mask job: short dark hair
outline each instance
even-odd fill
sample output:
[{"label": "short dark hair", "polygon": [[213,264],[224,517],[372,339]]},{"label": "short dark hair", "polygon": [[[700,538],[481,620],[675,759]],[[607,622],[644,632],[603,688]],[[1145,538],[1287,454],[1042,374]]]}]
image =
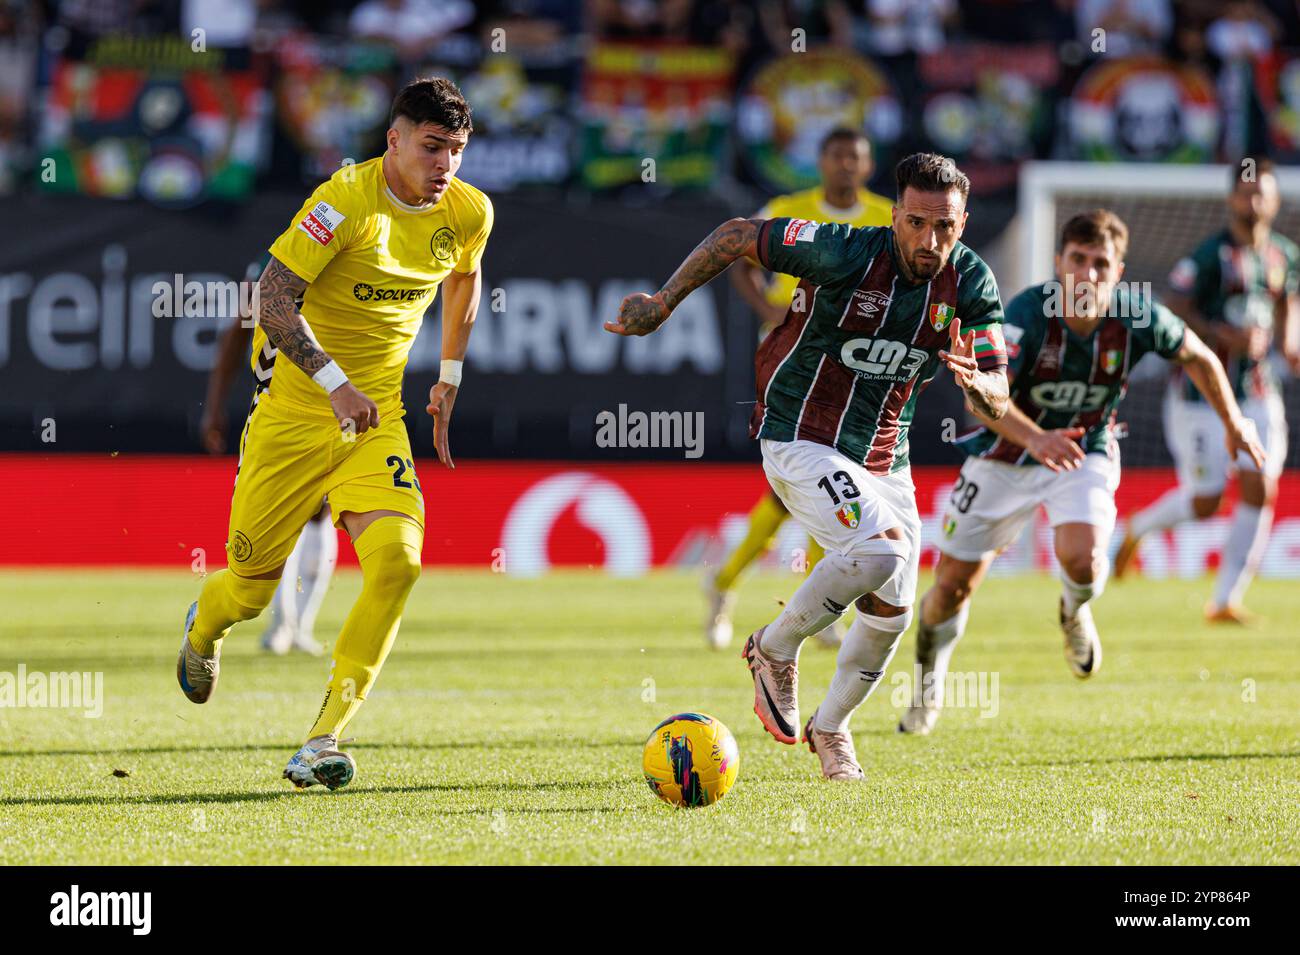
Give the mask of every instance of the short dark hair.
[{"label": "short dark hair", "polygon": [[832,143],[840,141],[850,141],[854,143],[865,140],[870,150],[871,146],[870,139],[864,131],[847,126],[837,126],[828,132],[821,140],[818,151],[820,155],[824,154]]},{"label": "short dark hair", "polygon": [[900,203],[907,187],[926,192],[947,192],[956,189],[961,195],[964,202],[968,197],[970,188],[969,178],[957,168],[955,161],[948,157],[932,153],[916,153],[902,159],[896,166],[897,199]]},{"label": "short dark hair", "polygon": [[1127,226],[1120,217],[1108,209],[1098,208],[1077,214],[1068,220],[1062,229],[1058,251],[1063,251],[1070,241],[1086,246],[1095,245],[1103,245],[1108,241],[1112,242],[1118,260],[1124,260],[1127,250],[1129,235]]},{"label": "short dark hair", "polygon": [[1277,176],[1274,163],[1269,157],[1253,157],[1243,156],[1234,166],[1230,167],[1230,192],[1235,192],[1239,184],[1247,181],[1244,176],[1244,164],[1249,161],[1254,163],[1254,181],[1265,175]]},{"label": "short dark hair", "polygon": [[414,80],[399,91],[393,103],[390,115],[390,125],[396,122],[398,117],[403,117],[415,124],[434,123],[451,132],[461,132],[472,133],[473,129],[470,107],[458,87],[450,80],[440,77],[428,77]]}]

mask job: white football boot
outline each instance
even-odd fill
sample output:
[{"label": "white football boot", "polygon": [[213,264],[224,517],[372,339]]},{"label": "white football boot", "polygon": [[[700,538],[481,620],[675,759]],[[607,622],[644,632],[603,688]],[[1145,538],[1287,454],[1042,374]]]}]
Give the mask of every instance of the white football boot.
[{"label": "white football boot", "polygon": [[1064,654],[1072,673],[1079,679],[1087,679],[1100,668],[1102,660],[1102,649],[1100,639],[1092,615],[1090,607],[1086,604],[1080,607],[1073,618],[1066,618],[1063,597],[1059,607],[1059,618],[1064,638]]},{"label": "white football boot", "polygon": [[732,615],[736,600],[735,591],[724,591],[716,588],[711,577],[705,581],[705,592],[708,605],[705,627],[705,637],[707,645],[713,649],[722,649],[731,644],[734,634],[733,630]]},{"label": "white football boot", "polygon": [[319,783],[332,791],[348,785],[356,774],[356,763],[351,755],[336,748],[339,744],[336,737],[331,734],[311,738],[292,756],[283,773],[283,777],[290,780],[297,788],[306,788]]},{"label": "white football boot", "polygon": [[796,661],[775,660],[761,650],[761,637],[765,627],[749,636],[742,654],[752,674],[755,688],[754,711],[767,732],[780,742],[790,745],[796,745],[799,724],[798,701],[798,673]]},{"label": "white football boot", "polygon": [[804,727],[802,739],[808,744],[810,750],[819,757],[824,778],[834,781],[864,781],[865,775],[857,760],[851,732],[828,732],[819,730],[815,725],[816,711]]},{"label": "white football boot", "polygon": [[931,631],[922,623],[917,627],[916,660],[920,667],[920,685],[913,688],[913,696],[899,720],[898,732],[916,735],[929,735],[938,719],[942,707],[943,684],[934,685],[935,650],[933,646]]}]

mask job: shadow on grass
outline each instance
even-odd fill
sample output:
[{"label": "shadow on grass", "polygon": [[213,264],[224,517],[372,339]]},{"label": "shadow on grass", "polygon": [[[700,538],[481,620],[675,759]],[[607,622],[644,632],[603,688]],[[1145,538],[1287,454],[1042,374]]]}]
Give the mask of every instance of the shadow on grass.
[{"label": "shadow on grass", "polygon": [[[453,740],[430,742],[360,742],[351,747],[358,752],[396,749],[406,751],[452,751],[472,749],[498,750],[557,749],[586,749],[621,748],[640,744],[634,739],[599,740],[557,736],[552,737],[493,740]],[[129,755],[215,753],[275,751],[291,754],[295,743],[210,745],[193,746],[183,745],[132,747],[103,747],[91,749],[36,749],[0,751],[0,758],[86,756],[106,759]]]},{"label": "shadow on grass", "polygon": [[1089,765],[1128,763],[1197,761],[1224,761],[1266,759],[1286,759],[1300,757],[1300,750],[1279,752],[1154,754],[1097,758],[1067,759],[1014,762],[1000,765],[1033,766]]},{"label": "shadow on grass", "polygon": [[[0,805],[27,806],[59,805],[76,806],[154,805],[229,804],[264,802],[309,798],[313,796],[288,788],[282,790],[160,795],[137,794],[118,796],[79,795],[40,797],[0,796]],[[518,793],[585,790],[618,789],[628,784],[621,782],[570,781],[543,781],[528,783],[496,783],[486,782],[461,784],[443,783],[347,788],[328,795],[332,798],[398,794],[437,793]],[[523,813],[617,811],[619,806],[583,806],[509,809],[501,806],[502,811]],[[469,814],[487,814],[489,809],[454,809],[445,812]]]}]

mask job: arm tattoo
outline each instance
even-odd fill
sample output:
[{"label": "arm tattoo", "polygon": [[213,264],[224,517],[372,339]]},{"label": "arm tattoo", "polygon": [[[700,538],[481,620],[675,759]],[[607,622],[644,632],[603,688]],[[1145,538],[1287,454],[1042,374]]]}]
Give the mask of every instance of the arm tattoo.
[{"label": "arm tattoo", "polygon": [[272,256],[258,283],[258,321],[264,329],[272,345],[284,354],[308,376],[312,376],[331,361],[330,356],[321,349],[305,319],[298,310],[297,301],[309,284]]},{"label": "arm tattoo", "polygon": [[1009,389],[1006,375],[994,372],[987,372],[975,375],[969,388],[964,389],[967,398],[974,411],[979,415],[991,421],[996,421],[1004,416],[1008,407]]},{"label": "arm tattoo", "polygon": [[[722,224],[700,243],[659,291],[669,312],[674,309],[690,292],[706,283],[754,247],[763,219],[732,219]],[[664,315],[660,323],[668,316]]]}]

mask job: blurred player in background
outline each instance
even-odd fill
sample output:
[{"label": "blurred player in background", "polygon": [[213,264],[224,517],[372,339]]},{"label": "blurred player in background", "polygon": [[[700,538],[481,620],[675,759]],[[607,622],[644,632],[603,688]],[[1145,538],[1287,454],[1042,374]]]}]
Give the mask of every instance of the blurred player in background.
[{"label": "blurred player in background", "polygon": [[983,425],[957,439],[967,455],[944,517],[934,584],[922,599],[916,647],[920,678],[898,728],[904,732],[929,734],[942,707],[944,682],[953,652],[966,627],[971,599],[998,553],[1015,541],[1041,505],[1047,510],[1063,585],[1058,612],[1067,663],[1076,678],[1088,678],[1100,668],[1103,651],[1088,603],[1102,593],[1107,575],[1107,554],[1117,512],[1113,497],[1120,481],[1120,459],[1112,424],[1132,367],[1148,352],[1179,364],[1221,424],[1229,450],[1262,462],[1253,424],[1242,415],[1221,364],[1206,345],[1171,311],[1121,282],[1128,243],[1128,227],[1111,211],[1100,209],[1073,216],[1064,226],[1055,263],[1055,280],[1024,290],[1007,304],[1005,326],[1012,405],[996,422],[976,413]]},{"label": "blurred player in background", "polygon": [[[608,330],[625,335],[646,335],[659,327],[683,298],[743,256],[803,280],[783,323],[761,345],[756,356],[757,400],[750,435],[760,440],[765,472],[785,505],[827,551],[775,620],[751,635],[743,652],[754,682],[755,711],[766,730],[780,742],[793,745],[799,740],[797,657],[803,641],[833,623],[855,601],[858,613],[840,648],[828,695],[803,727],[803,739],[819,758],[824,778],[847,781],[863,779],[849,726],[851,715],[874,691],[911,619],[921,547],[921,526],[909,464],[908,431],[919,396],[942,364],[947,365],[970,404],[992,421],[1006,412],[1008,396],[1001,304],[993,274],[974,252],[960,244],[970,183],[949,158],[917,153],[898,163],[892,227],[860,228],[793,218],[731,220],[718,227],[697,247],[658,293],[628,295]],[[974,330],[962,336],[963,320]]]},{"label": "blurred player in background", "polygon": [[255,354],[275,353],[271,385],[257,395],[244,430],[229,527],[228,568],[206,577],[199,599],[187,614],[176,673],[183,692],[193,703],[206,703],[217,682],[221,642],[235,623],[256,617],[271,599],[299,533],[327,496],[334,523],[349,533],[361,566],[364,584],[335,644],[326,695],[305,742],[285,767],[284,776],[300,788],[320,783],[333,790],[352,781],[354,758],[338,749],[340,734],[362,704],[396,638],[405,602],[419,575],[424,531],[424,504],[412,457],[401,398],[404,366],[424,313],[443,284],[441,377],[431,389],[427,411],[435,418],[434,444],[441,463],[453,467],[447,432],[481,288],[480,262],[492,225],[492,205],[482,192],[455,177],[472,129],[470,110],[459,90],[446,79],[417,80],[400,91],[393,104],[385,154],[361,164],[346,165],[316,189],[269,251],[272,257],[259,281]]},{"label": "blurred player in background", "polygon": [[1267,545],[1281,473],[1287,456],[1287,424],[1279,386],[1270,360],[1275,343],[1291,373],[1300,373],[1300,318],[1296,293],[1300,285],[1300,248],[1271,228],[1280,210],[1280,194],[1272,163],[1260,158],[1251,176],[1244,163],[1233,170],[1226,228],[1208,239],[1175,265],[1170,277],[1169,305],[1215,350],[1227,371],[1235,395],[1247,418],[1254,422],[1267,456],[1262,466],[1245,453],[1228,454],[1221,422],[1192,381],[1176,375],[1165,398],[1165,432],[1178,473],[1178,486],[1132,517],[1115,562],[1116,577],[1124,575],[1144,535],[1193,520],[1205,520],[1218,510],[1229,471],[1236,471],[1239,495],[1210,601],[1204,610],[1208,621],[1242,624],[1250,620],[1241,603]]},{"label": "blurred player in background", "polygon": [[[890,225],[892,202],[864,188],[875,169],[869,139],[862,131],[840,126],[827,134],[820,144],[818,168],[821,185],[791,194],[773,197],[754,217],[758,219],[789,217],[861,227]],[[734,588],[742,571],[771,547],[776,532],[790,515],[778,496],[769,490],[749,514],[747,533],[705,587],[709,604],[706,622],[706,641],[713,649],[728,646],[733,636],[732,612],[736,597]],[[769,273],[748,259],[739,259],[729,271],[731,283],[760,319],[760,341],[784,320],[799,281],[794,275]],[[816,636],[822,642],[835,647],[842,641],[841,623],[837,621]],[[824,550],[811,536],[807,544],[808,571],[820,560]]]},{"label": "blurred player in background", "polygon": [[[271,601],[269,619],[261,641],[262,649],[284,655],[293,649],[316,656],[324,651],[313,635],[314,622],[336,566],[338,542],[327,504],[323,500],[321,509],[306,524],[285,564],[280,585]],[[225,403],[239,366],[246,360],[250,361],[255,380],[254,394],[258,395],[269,386],[274,362],[274,348],[267,342],[251,357],[249,346],[253,336],[252,315],[242,315],[232,323],[220,340],[217,359],[210,375],[200,427],[200,439],[206,452],[216,455],[226,452],[226,428]],[[268,255],[250,265],[244,280],[255,283],[270,260]]]}]

